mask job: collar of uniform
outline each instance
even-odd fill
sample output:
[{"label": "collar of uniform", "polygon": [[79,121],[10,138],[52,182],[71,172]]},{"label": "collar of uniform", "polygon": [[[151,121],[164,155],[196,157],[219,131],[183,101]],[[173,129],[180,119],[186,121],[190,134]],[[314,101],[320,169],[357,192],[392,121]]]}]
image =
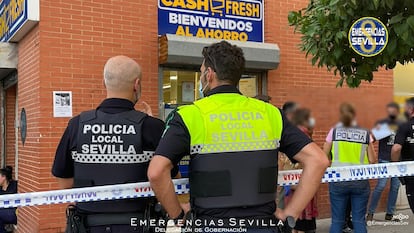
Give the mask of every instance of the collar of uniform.
[{"label": "collar of uniform", "polygon": [[206,96],[210,96],[216,94],[230,93],[234,93],[241,94],[239,90],[238,90],[236,86],[230,85],[223,85],[216,87],[208,92],[206,95]]},{"label": "collar of uniform", "polygon": [[121,111],[123,110],[125,111],[134,109],[134,103],[129,100],[125,99],[117,98],[107,98],[109,99],[105,99],[98,107],[97,110],[101,110],[105,112],[114,112],[110,110],[115,110],[115,112]]}]

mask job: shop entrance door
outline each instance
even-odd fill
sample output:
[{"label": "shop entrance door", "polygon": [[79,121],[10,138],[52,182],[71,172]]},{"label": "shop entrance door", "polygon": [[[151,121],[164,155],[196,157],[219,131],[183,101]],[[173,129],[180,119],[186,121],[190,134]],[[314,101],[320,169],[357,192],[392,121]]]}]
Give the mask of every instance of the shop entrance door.
[{"label": "shop entrance door", "polygon": [[17,85],[17,73],[2,80],[1,103],[1,157],[1,161],[2,167],[7,166],[12,166],[17,175],[17,168],[18,146],[18,108]]}]

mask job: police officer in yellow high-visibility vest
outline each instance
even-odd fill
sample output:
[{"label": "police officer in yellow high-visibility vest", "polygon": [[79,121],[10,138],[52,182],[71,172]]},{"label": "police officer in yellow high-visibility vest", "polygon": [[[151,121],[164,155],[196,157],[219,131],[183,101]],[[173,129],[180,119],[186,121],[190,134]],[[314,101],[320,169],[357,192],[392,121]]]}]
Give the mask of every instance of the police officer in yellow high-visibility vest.
[{"label": "police officer in yellow high-visibility vest", "polygon": [[[204,48],[202,53],[204,60],[201,67],[200,90],[205,97],[191,105],[181,107],[168,117],[166,130],[150,164],[148,174],[151,185],[158,199],[167,211],[170,218],[177,221],[183,218],[188,209],[180,204],[175,193],[171,177],[166,176],[174,164],[181,160],[186,155],[191,154],[190,169],[190,199],[192,212],[195,216],[193,227],[202,227],[204,232],[210,231],[205,227],[246,227],[249,232],[276,232],[275,225],[289,219],[290,226],[299,215],[316,192],[328,162],[321,149],[299,130],[288,122],[279,109],[270,104],[242,95],[237,88],[244,69],[245,59],[241,49],[223,41]],[[276,204],[275,199],[277,183],[278,150],[287,154],[290,159],[303,163],[305,168],[299,185],[291,203],[282,211],[278,211],[276,215],[280,221],[275,219]]]},{"label": "police officer in yellow high-visibility vest", "polygon": [[[353,122],[355,117],[355,110],[352,105],[345,103],[340,106],[340,115],[341,123],[329,131],[324,148],[324,150],[329,157],[331,157],[332,163],[332,167],[351,166],[367,164],[376,162],[374,150],[372,144],[373,140],[368,130],[359,127]],[[366,233],[367,231],[365,220],[365,216],[370,192],[370,188],[368,180],[360,180],[358,181],[329,183],[332,218],[330,233],[342,233],[345,222],[345,213],[349,199],[351,201],[352,217],[354,232],[359,233]]]}]

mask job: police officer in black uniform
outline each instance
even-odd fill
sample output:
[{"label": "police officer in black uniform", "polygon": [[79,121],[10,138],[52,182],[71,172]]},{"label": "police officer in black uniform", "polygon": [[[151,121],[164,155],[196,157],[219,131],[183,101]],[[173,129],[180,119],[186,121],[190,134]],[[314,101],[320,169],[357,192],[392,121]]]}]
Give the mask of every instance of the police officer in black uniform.
[{"label": "police officer in black uniform", "polygon": [[[203,53],[204,60],[201,69],[201,91],[206,97],[189,106],[180,109],[168,117],[166,130],[150,164],[148,175],[152,187],[157,197],[168,213],[169,217],[179,223],[187,210],[181,206],[174,191],[174,186],[167,172],[186,155],[191,154],[190,169],[190,201],[192,212],[197,220],[193,225],[201,224],[205,232],[218,229],[206,229],[206,227],[226,227],[226,232],[233,230],[227,227],[247,227],[247,232],[277,232],[269,220],[274,219],[278,224],[281,220],[291,226],[316,192],[325,170],[329,166],[328,161],[322,150],[297,128],[288,122],[279,109],[267,103],[242,96],[237,87],[244,68],[245,61],[242,49],[223,41],[204,48]],[[279,220],[275,220],[276,203],[277,151],[277,146],[291,159],[305,164],[301,180],[291,202],[282,210],[278,210],[276,215]],[[257,145],[243,151],[243,147],[250,144],[252,138],[245,137],[258,121],[265,122],[259,130],[268,129],[275,122],[281,131],[280,144],[266,150],[259,140]],[[241,127],[236,134],[245,136],[236,138],[226,137],[217,142],[220,146],[205,145],[194,148],[195,140],[211,140],[201,134],[208,131],[213,134],[227,133],[219,127],[209,129],[209,122],[217,120],[225,121],[231,124],[238,122]],[[218,120],[215,115],[206,115],[216,111],[221,108],[223,115]],[[245,219],[258,220],[247,226],[243,224]],[[266,111],[276,118],[268,118]],[[241,144],[235,140],[244,140]],[[228,146],[223,144],[225,139]]]},{"label": "police officer in black uniform", "polygon": [[[407,122],[400,125],[396,134],[394,144],[391,150],[391,161],[414,161],[414,96],[406,100],[405,109],[405,114],[407,118]],[[406,193],[409,204],[411,209],[414,214],[414,176],[400,178],[401,183],[406,185]]]},{"label": "police officer in black uniform", "polygon": [[[115,56],[108,60],[104,68],[104,82],[108,97],[94,110],[84,112],[70,120],[58,146],[52,170],[52,174],[57,177],[61,188],[84,187],[147,181],[147,170],[149,162],[164,130],[164,122],[134,109],[134,107],[141,95],[141,67],[133,60],[125,56]],[[117,233],[142,232],[144,228],[138,227],[131,227],[131,217],[142,219],[151,200],[140,198],[123,200],[77,203],[75,210],[70,209],[68,224],[71,228],[66,231],[72,233],[102,233],[106,232]],[[74,215],[79,217],[73,219]]]}]

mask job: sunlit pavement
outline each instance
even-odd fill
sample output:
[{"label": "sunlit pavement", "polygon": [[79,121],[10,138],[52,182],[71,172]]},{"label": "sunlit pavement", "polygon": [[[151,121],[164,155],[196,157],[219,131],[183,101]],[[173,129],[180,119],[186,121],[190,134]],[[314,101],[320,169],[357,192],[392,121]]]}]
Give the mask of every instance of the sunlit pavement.
[{"label": "sunlit pavement", "polygon": [[[398,218],[402,220],[399,222],[385,221],[385,213],[378,213],[374,215],[374,219],[372,222],[368,222],[368,232],[371,233],[414,233],[414,216],[409,208],[405,210],[396,210],[396,215],[397,219]],[[330,217],[329,219],[325,219],[317,220],[317,228],[316,233],[328,233],[331,221]]]}]

